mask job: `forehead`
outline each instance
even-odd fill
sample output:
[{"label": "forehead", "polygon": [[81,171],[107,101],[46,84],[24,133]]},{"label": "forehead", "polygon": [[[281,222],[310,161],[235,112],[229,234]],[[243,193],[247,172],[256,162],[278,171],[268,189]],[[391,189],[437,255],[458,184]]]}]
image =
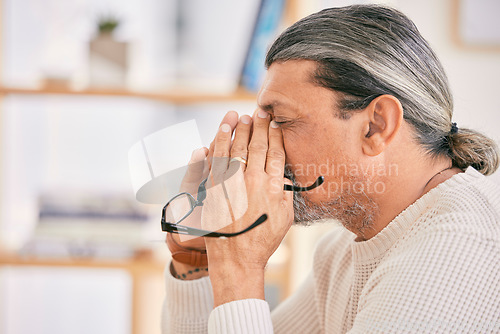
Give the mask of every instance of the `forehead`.
[{"label": "forehead", "polygon": [[321,87],[313,83],[312,76],[316,68],[316,62],[307,60],[291,60],[280,63],[273,63],[269,68],[258,96],[257,101],[260,107],[266,109],[277,107],[282,105],[293,106],[300,106],[300,104],[305,103],[315,94],[312,93]]}]

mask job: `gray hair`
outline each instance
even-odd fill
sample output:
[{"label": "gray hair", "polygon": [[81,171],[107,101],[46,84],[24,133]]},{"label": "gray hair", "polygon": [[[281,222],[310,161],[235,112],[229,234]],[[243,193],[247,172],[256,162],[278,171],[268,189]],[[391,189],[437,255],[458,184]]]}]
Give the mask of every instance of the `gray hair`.
[{"label": "gray hair", "polygon": [[342,99],[339,103],[339,117],[347,119],[351,116],[352,112],[366,108],[372,100],[381,95],[388,94],[398,98],[403,107],[405,120],[413,127],[415,139],[432,158],[447,157],[451,158],[454,166],[464,169],[471,166],[486,175],[492,174],[498,167],[499,163],[498,147],[493,140],[473,130],[461,128],[457,131],[452,126],[453,101],[446,75],[440,62],[428,43],[420,34],[414,23],[402,13],[394,9],[377,5],[356,5],[346,7],[326,9],[311,15],[297,22],[280,35],[268,51],[265,62],[267,68],[273,63],[296,59],[315,60],[318,65],[312,79],[319,85],[342,93]]}]

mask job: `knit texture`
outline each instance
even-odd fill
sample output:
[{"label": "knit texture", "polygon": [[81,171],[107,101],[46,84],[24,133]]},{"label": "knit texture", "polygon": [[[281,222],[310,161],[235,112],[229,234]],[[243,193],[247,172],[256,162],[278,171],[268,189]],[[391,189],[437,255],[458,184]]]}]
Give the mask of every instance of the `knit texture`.
[{"label": "knit texture", "polygon": [[163,333],[272,333],[271,321],[276,333],[500,333],[500,191],[498,186],[472,168],[468,168],[466,172],[458,174],[434,188],[401,213],[376,236],[367,241],[355,242],[355,235],[344,229],[337,229],[328,234],[319,242],[315,253],[312,273],[297,292],[276,308],[271,315],[267,303],[253,299],[230,302],[212,310],[213,300],[209,278],[186,282],[175,279],[166,272],[167,292],[163,317]]}]

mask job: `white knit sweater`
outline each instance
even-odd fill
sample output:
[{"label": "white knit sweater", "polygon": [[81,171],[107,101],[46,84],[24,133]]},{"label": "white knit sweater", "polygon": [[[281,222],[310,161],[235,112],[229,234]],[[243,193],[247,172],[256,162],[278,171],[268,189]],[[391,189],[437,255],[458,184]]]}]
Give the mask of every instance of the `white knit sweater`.
[{"label": "white knit sweater", "polygon": [[166,271],[166,297],[163,314],[163,333],[273,333],[351,333],[500,333],[500,188],[470,167],[465,173],[458,174],[434,188],[397,216],[394,220],[372,239],[355,243],[355,235],[344,229],[327,235],[319,242],[315,253],[312,273],[299,290],[271,313],[265,301],[253,299],[230,302],[214,309],[209,277],[192,281],[177,280]]}]

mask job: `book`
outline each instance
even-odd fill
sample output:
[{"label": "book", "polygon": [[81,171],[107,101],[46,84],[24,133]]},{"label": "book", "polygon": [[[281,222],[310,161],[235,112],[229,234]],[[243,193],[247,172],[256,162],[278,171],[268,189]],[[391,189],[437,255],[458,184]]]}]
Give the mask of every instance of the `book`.
[{"label": "book", "polygon": [[265,57],[267,51],[277,34],[283,15],[285,4],[285,0],[262,0],[250,44],[247,54],[241,77],[241,86],[252,92],[258,92],[265,76]]},{"label": "book", "polygon": [[214,0],[210,1],[202,0],[180,0],[179,4],[178,55],[178,85],[183,88],[214,93],[229,93],[235,91],[238,87],[247,48],[252,35],[252,29],[258,12],[259,0]]},{"label": "book", "polygon": [[149,247],[146,234],[151,217],[146,207],[126,195],[120,194],[86,193],[60,191],[42,194],[39,199],[39,219],[31,237],[22,249],[22,253],[43,256],[82,256],[130,258],[138,251]]}]

